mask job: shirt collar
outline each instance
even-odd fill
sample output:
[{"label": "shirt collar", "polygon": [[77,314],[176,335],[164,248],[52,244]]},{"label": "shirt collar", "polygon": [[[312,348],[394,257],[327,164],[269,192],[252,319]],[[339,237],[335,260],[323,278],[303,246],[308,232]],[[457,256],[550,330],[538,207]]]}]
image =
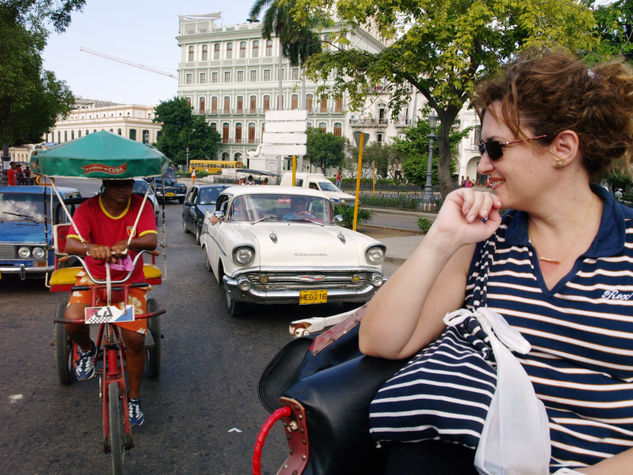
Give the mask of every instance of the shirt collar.
[{"label": "shirt collar", "polygon": [[[626,229],[625,224],[625,217],[631,217],[632,213],[625,213],[625,208],[615,200],[611,194],[600,185],[591,184],[591,189],[603,202],[603,211],[599,229],[594,241],[584,255],[591,258],[604,257],[619,254],[622,250],[624,245]],[[507,245],[527,245],[529,241],[527,230],[528,212],[514,210],[507,213],[512,217],[509,221],[505,236]]]}]

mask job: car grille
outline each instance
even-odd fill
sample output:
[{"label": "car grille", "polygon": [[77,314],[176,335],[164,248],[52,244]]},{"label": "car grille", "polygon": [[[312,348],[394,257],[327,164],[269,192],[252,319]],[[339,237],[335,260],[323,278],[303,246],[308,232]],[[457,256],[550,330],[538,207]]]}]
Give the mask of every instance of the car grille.
[{"label": "car grille", "polygon": [[17,257],[16,252],[16,247],[12,245],[0,245],[0,259],[14,259]]},{"label": "car grille", "polygon": [[[306,289],[358,289],[367,285],[371,279],[371,273],[367,272],[359,272],[355,273],[349,272],[307,273],[287,273],[279,272],[265,273],[255,272],[246,274],[255,289],[263,290]],[[265,275],[268,279],[268,283],[262,283],[260,278]],[[358,277],[354,282],[354,276]]]}]

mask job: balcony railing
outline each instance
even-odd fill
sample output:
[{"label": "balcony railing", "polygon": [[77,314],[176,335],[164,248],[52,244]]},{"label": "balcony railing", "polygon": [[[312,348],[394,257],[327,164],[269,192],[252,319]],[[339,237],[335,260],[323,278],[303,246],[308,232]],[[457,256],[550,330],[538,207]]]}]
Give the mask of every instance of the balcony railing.
[{"label": "balcony railing", "polygon": [[363,118],[361,119],[350,119],[350,123],[351,127],[371,127],[382,128],[386,127],[388,123],[387,119]]}]

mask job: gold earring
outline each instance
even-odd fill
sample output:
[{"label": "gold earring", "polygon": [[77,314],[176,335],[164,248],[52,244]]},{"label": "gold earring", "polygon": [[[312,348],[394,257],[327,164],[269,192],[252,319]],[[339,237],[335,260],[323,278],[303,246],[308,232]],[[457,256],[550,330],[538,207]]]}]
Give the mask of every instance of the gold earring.
[{"label": "gold earring", "polygon": [[560,169],[564,167],[565,166],[565,162],[562,160],[560,159],[556,161],[554,166],[556,167],[554,168]]}]

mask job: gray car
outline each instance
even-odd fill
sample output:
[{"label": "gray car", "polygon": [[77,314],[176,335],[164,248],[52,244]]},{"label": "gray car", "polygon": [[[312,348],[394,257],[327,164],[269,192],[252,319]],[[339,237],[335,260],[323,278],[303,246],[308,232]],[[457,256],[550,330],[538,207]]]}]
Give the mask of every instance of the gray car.
[{"label": "gray car", "polygon": [[200,243],[200,236],[203,222],[206,212],[214,210],[217,199],[223,190],[227,188],[229,185],[214,184],[216,185],[193,185],[186,195],[183,205],[182,215],[183,223],[183,233],[191,232],[195,237],[197,243]]}]

